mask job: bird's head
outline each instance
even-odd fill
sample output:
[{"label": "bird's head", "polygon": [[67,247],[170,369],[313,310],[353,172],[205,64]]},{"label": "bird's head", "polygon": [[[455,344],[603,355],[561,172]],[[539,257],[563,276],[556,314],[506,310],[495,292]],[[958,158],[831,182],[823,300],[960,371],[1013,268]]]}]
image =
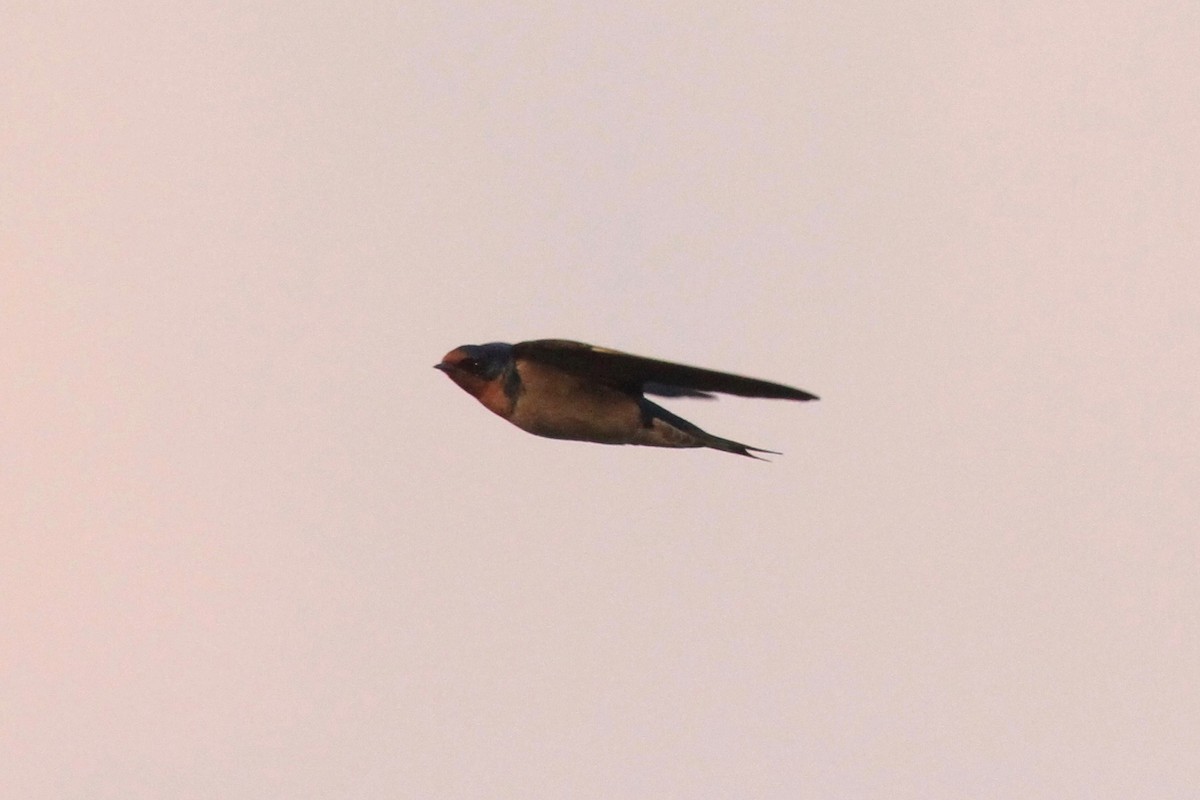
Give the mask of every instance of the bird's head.
[{"label": "bird's head", "polygon": [[494,385],[503,376],[512,362],[512,345],[498,342],[481,345],[464,345],[456,348],[447,353],[435,368],[445,372],[449,378],[474,397],[480,398],[489,387]]}]

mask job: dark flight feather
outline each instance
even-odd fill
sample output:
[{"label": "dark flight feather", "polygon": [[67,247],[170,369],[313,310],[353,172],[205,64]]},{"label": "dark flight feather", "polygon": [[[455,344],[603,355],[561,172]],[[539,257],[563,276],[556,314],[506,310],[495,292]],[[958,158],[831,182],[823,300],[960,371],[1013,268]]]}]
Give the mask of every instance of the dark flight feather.
[{"label": "dark flight feather", "polygon": [[628,390],[672,397],[712,397],[708,393],[715,392],[739,396],[804,401],[819,399],[815,395],[795,388],[767,381],[627,354],[568,340],[547,339],[522,342],[512,346],[515,359],[527,359],[585,376]]},{"label": "dark flight feather", "polygon": [[648,382],[642,385],[642,392],[646,394],[671,398],[688,398],[712,400],[717,398],[714,394],[678,386],[673,386],[652,382]]}]

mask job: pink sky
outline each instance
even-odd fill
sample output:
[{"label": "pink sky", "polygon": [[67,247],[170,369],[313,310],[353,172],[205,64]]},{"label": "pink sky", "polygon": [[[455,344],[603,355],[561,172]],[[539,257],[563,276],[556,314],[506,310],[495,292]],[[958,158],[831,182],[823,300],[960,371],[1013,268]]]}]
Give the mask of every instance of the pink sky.
[{"label": "pink sky", "polygon": [[[296,4],[25,4],[2,15],[0,113],[0,360],[0,797],[98,798],[1193,798],[1200,787],[1200,19],[1196,3],[702,5]],[[663,403],[718,435],[785,452],[770,465],[713,452],[606,447],[533,438],[496,419],[430,367],[454,345],[553,335],[793,384],[822,396],[816,405],[728,399]]]}]

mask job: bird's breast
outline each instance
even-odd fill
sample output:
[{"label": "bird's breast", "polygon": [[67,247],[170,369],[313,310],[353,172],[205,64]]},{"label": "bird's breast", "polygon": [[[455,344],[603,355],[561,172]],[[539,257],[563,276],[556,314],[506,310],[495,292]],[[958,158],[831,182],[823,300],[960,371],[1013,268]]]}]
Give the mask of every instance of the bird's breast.
[{"label": "bird's breast", "polygon": [[641,415],[636,399],[617,389],[539,365],[523,364],[518,367],[522,388],[509,420],[522,429],[539,436],[614,444],[627,444],[633,441],[641,425]]}]

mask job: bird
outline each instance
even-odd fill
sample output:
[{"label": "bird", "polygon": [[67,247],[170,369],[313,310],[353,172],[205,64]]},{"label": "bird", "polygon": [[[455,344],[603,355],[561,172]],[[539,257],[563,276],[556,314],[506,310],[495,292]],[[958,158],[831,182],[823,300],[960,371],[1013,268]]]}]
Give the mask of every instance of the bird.
[{"label": "bird", "polygon": [[543,437],[618,445],[638,445],[673,448],[708,448],[766,461],[753,453],[779,453],[712,435],[646,398],[647,394],[659,397],[712,399],[715,393],[750,397],[810,401],[819,399],[816,395],[782,384],[644,357],[566,339],[539,339],[512,344],[501,342],[463,345],[452,349],[434,366],[491,411],[526,432]]}]

